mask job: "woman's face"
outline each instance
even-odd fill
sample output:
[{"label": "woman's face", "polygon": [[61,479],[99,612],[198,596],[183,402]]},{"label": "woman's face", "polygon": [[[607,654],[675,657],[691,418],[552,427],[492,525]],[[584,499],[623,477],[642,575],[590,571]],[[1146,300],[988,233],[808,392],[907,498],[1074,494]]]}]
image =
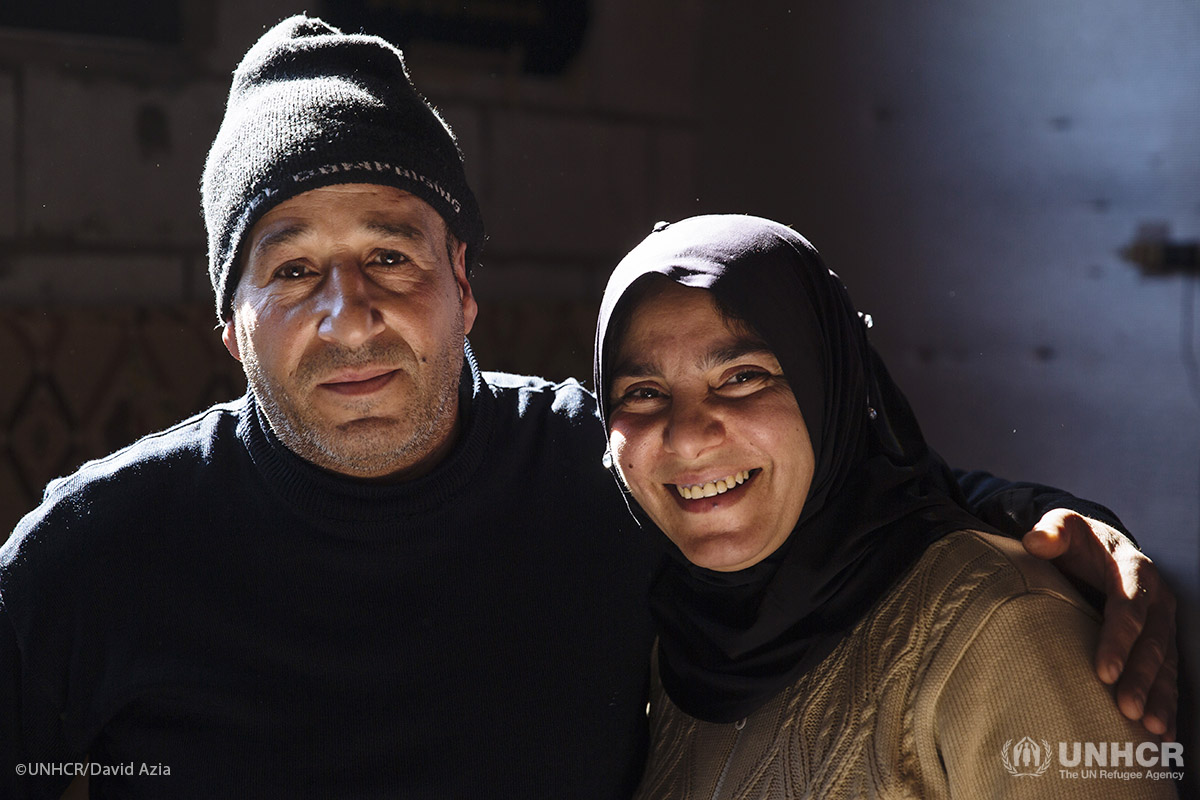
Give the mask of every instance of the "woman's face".
[{"label": "woman's face", "polygon": [[771,554],[786,540],[799,518],[812,479],[815,459],[806,424],[776,358],[760,339],[724,319],[708,291],[671,283],[653,290],[635,308],[617,348],[610,391],[610,444],[620,475],[636,501],[693,564],[713,570],[732,571],[749,567]]}]

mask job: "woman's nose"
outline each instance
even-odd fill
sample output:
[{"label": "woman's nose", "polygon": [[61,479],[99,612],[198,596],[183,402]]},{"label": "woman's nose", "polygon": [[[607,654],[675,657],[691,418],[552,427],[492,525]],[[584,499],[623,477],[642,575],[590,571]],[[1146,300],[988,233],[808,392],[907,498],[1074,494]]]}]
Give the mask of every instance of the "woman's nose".
[{"label": "woman's nose", "polygon": [[684,458],[692,459],[698,457],[710,448],[722,442],[725,436],[724,424],[719,414],[702,400],[697,399],[693,400],[674,398],[671,406],[664,435],[664,442],[666,449]]}]

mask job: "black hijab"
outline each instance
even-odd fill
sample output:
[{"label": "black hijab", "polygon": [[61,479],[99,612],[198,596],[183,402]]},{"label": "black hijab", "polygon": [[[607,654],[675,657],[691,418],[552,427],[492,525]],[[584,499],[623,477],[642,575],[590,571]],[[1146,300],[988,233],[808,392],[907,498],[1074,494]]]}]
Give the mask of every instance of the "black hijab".
[{"label": "black hijab", "polygon": [[[983,527],[969,512],[950,471],[925,442],[907,402],[867,340],[865,319],[856,313],[842,283],[806,240],[786,226],[757,217],[711,214],[659,226],[621,261],[608,281],[598,320],[594,366],[601,411],[607,423],[613,363],[619,336],[644,284],[654,275],[713,292],[720,307],[747,324],[773,350],[794,393],[807,426],[817,462],[800,519],[787,541],[765,560],[740,572],[716,572],[690,564],[673,544],[654,582],[650,601],[659,631],[659,668],[665,690],[680,709],[704,721],[729,722],[742,719],[822,660],[931,542],[956,529]],[[630,497],[630,508],[644,527],[658,530]]]}]

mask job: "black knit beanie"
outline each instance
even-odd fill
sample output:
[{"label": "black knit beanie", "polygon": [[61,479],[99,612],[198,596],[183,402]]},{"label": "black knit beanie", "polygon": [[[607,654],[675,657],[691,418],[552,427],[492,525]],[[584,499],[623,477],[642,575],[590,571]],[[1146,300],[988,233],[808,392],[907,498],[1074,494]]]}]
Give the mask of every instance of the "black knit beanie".
[{"label": "black knit beanie", "polygon": [[234,74],[224,119],[209,153],[202,182],[202,199],[208,236],[210,276],[221,322],[232,318],[232,299],[240,274],[239,254],[246,234],[268,209],[310,189],[336,184],[361,183],[392,185],[418,196],[441,214],[452,233],[465,244],[468,270],[476,263],[485,238],[482,217],[464,173],[462,156],[450,128],[412,84],[401,52],[377,36],[344,34],[318,19],[295,15],[270,29],[247,53]]}]

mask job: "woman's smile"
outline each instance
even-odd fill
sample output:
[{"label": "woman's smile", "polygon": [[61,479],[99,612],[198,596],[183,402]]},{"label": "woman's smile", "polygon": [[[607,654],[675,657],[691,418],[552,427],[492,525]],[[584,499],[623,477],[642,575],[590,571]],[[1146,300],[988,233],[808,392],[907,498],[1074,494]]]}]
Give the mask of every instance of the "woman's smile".
[{"label": "woman's smile", "polygon": [[689,484],[675,483],[667,486],[673,486],[683,499],[694,500],[723,494],[738,487],[750,478],[751,472],[747,470],[740,470],[722,478]]}]

